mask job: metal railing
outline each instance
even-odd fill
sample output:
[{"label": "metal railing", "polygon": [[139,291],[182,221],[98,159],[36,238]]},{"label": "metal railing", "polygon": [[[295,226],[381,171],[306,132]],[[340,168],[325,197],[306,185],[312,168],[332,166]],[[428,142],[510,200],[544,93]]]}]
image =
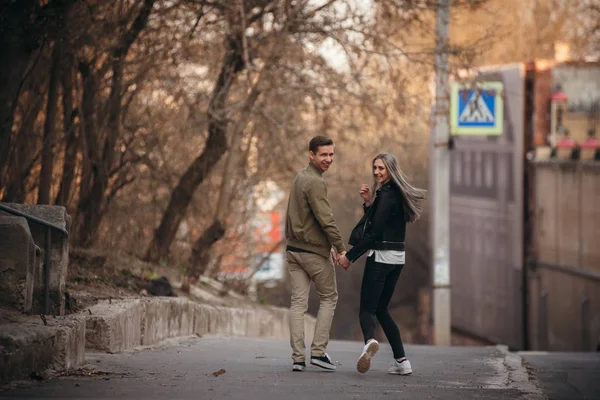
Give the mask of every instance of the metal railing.
[{"label": "metal railing", "polygon": [[51,262],[51,258],[50,249],[52,237],[52,229],[63,235],[65,238],[68,237],[68,231],[65,229],[59,226],[29,214],[4,205],[0,203],[0,211],[2,211],[14,215],[22,217],[33,223],[41,225],[46,228],[45,234],[44,253],[44,264],[43,268],[44,280],[44,315],[50,315],[50,284]]},{"label": "metal railing", "polygon": [[549,269],[559,271],[571,275],[590,280],[596,281],[600,281],[600,274],[596,273],[597,272],[582,270],[582,269],[570,266],[553,263],[539,261],[537,260],[530,260],[530,268],[534,268]]},{"label": "metal railing", "polygon": [[[529,270],[544,269],[555,271],[582,279],[588,282],[600,282],[600,274],[572,266],[540,261],[531,258],[528,263]],[[549,298],[551,294],[546,290],[542,290],[539,295],[538,326],[537,338],[539,350],[549,350],[549,329],[551,329],[549,322]],[[580,297],[579,312],[579,331],[580,351],[591,351],[593,347],[592,343],[590,317],[590,299],[586,296]]]}]

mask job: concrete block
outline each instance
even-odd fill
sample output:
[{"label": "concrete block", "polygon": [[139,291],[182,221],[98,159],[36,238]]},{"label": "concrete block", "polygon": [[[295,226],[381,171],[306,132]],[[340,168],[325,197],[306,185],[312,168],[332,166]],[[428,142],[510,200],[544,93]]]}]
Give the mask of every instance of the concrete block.
[{"label": "concrete block", "polygon": [[142,341],[141,327],[142,325],[142,316],[144,308],[139,300],[130,300],[126,301],[113,301],[111,305],[106,300],[90,308],[91,315],[86,315],[86,348],[91,349],[104,351],[112,353],[119,352],[139,346]]},{"label": "concrete block", "polygon": [[214,310],[211,310],[210,325],[210,333],[215,334],[228,335],[232,335],[232,318],[233,316],[230,308],[218,306],[214,306]]},{"label": "concrete block", "polygon": [[218,312],[215,306],[211,304],[200,304],[201,311],[204,316],[206,320],[208,325],[207,334],[215,334],[215,329],[216,321]]},{"label": "concrete block", "polygon": [[263,310],[256,308],[251,309],[247,309],[247,321],[246,336],[251,337],[259,337],[264,336],[263,332],[265,328],[273,324],[272,316],[270,314],[260,312]]},{"label": "concrete block", "polygon": [[150,299],[144,302],[144,307],[142,323],[142,333],[141,344],[146,346],[155,344],[169,337],[169,333],[170,303],[166,301],[156,301],[156,299]]},{"label": "concrete block", "polygon": [[39,254],[39,250],[35,245],[28,225],[25,218],[13,216],[0,216],[0,303],[16,309],[21,312],[27,313],[31,312],[34,283],[34,277],[37,259],[36,250]]},{"label": "concrete block", "polygon": [[206,306],[202,304],[192,303],[192,307],[194,311],[194,319],[193,334],[201,336],[209,333],[209,324],[210,312],[206,310]]},{"label": "concrete block", "polygon": [[[57,315],[64,315],[64,291],[67,274],[68,262],[68,239],[53,231],[50,251],[52,267],[50,277],[50,297],[52,304],[51,309],[51,313]],[[2,203],[2,204],[34,216],[54,224],[69,231],[71,222],[71,218],[67,213],[65,208],[61,206],[39,205],[8,203]],[[43,270],[40,268],[35,271],[34,278],[33,300],[32,309],[34,313],[38,314],[43,313],[44,307],[44,289]],[[44,257],[46,232],[47,228],[32,222],[28,222],[35,244],[42,250],[41,261]],[[1,211],[0,214],[8,215]]]},{"label": "concrete block", "polygon": [[170,299],[172,306],[172,311],[178,318],[174,321],[175,325],[170,328],[170,337],[182,336],[189,336],[194,334],[194,310],[193,303],[186,299],[182,298],[174,298]]},{"label": "concrete block", "polygon": [[13,379],[19,379],[28,377],[33,372],[42,372],[52,364],[54,353],[54,347],[52,341],[57,333],[51,329],[35,329],[30,326],[19,324],[6,324],[0,326],[0,384],[6,383]]},{"label": "concrete block", "polygon": [[227,310],[231,313],[231,330],[230,334],[234,336],[248,336],[248,332],[249,310],[245,309],[237,308],[231,308]]},{"label": "concrete block", "polygon": [[55,341],[53,363],[54,368],[60,370],[67,370],[75,367],[81,364],[85,361],[86,337],[86,319],[82,316],[76,316],[68,318],[58,331],[57,340]]},{"label": "concrete block", "polygon": [[143,301],[144,308],[142,326],[142,345],[152,345],[169,338],[189,336],[195,333],[195,308],[193,303],[183,298],[150,298]]},{"label": "concrete block", "polygon": [[85,361],[85,319],[80,316],[52,318],[47,320],[48,325],[44,325],[39,317],[22,317],[22,320],[7,324],[0,325],[0,385],[15,379],[27,378],[32,372],[43,373],[48,369],[52,369],[60,371],[76,367]]},{"label": "concrete block", "polygon": [[[286,317],[288,311],[283,309],[273,308],[260,308],[256,310],[251,318],[251,324],[256,326],[259,332],[257,336],[262,337],[273,337],[282,338],[289,337],[289,328],[287,328],[288,323]],[[251,328],[250,332],[254,332]]]}]

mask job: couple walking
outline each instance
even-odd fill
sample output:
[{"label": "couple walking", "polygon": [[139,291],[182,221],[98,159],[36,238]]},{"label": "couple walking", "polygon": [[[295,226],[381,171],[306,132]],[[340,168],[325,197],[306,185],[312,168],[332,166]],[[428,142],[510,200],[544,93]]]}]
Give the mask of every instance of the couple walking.
[{"label": "couple walking", "polygon": [[353,246],[348,252],[336,225],[327,195],[327,186],[321,175],[331,167],[334,156],[334,143],[329,137],[316,136],[309,143],[310,164],[296,175],[291,189],[287,212],[285,233],[287,241],[286,256],[292,289],[290,312],[290,338],[294,371],[302,371],[306,366],[304,315],[307,311],[310,282],[314,282],[320,301],[313,340],[310,351],[310,363],[326,370],[336,370],[335,366],[326,352],[330,330],[338,297],[334,263],[346,269],[366,252],[367,258],[361,286],[359,319],[365,343],[357,362],[357,370],[362,373],[368,371],[373,357],[379,349],[379,344],[375,337],[376,318],[380,323],[393,351],[393,361],[388,373],[406,375],[412,373],[412,367],[406,357],[398,327],[388,312],[388,306],[405,261],[405,223],[415,221],[421,213],[420,202],[424,199],[425,191],[412,187],[406,180],[393,156],[387,153],[377,155],[372,162],[374,183],[372,191],[367,185],[362,185],[359,192],[364,201],[364,215],[352,232],[349,242]]}]

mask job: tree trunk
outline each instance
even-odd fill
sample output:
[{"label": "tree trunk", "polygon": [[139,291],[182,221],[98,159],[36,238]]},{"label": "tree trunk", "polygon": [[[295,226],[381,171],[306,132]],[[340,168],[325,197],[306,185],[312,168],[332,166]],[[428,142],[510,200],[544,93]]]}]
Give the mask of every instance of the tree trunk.
[{"label": "tree trunk", "polygon": [[[100,145],[101,155],[92,160],[91,169],[91,178],[85,182],[87,191],[80,196],[82,200],[78,205],[78,226],[76,239],[79,246],[84,247],[90,247],[96,239],[98,227],[106,211],[107,190],[109,185],[110,174],[113,167],[115,154],[115,146],[120,134],[120,129],[122,89],[122,80],[125,60],[130,48],[146,25],[154,4],[156,0],[144,0],[143,5],[128,31],[124,33],[111,53],[112,59],[112,75],[111,90],[108,101],[108,121],[104,140]],[[86,132],[88,154],[91,153],[89,140],[94,139]]]},{"label": "tree trunk", "polygon": [[[232,141],[224,170],[218,203],[213,224],[218,224],[223,227],[223,237],[227,228],[226,217],[234,197],[233,192],[236,185],[239,181],[238,177],[234,171],[242,164],[245,166],[245,160],[242,160],[241,149],[240,149],[244,131],[250,119],[252,111],[260,93],[259,86],[263,74],[261,73],[252,88],[233,130]],[[191,257],[192,268],[201,268],[206,275],[212,275],[215,264],[207,265],[210,258],[210,254],[212,246],[216,241],[207,246],[203,240],[204,233],[194,244],[193,248],[193,252],[204,255],[202,258],[196,257]],[[206,264],[200,267],[196,262],[202,262]]]},{"label": "tree trunk", "polygon": [[9,156],[13,134],[12,129],[14,118],[14,114],[21,85],[32,49],[28,46],[27,37],[28,18],[36,7],[36,0],[23,0],[18,2],[6,3],[0,6],[0,13],[3,17],[0,26],[0,54],[2,54],[2,61],[0,65],[0,184],[0,189],[6,185],[5,174],[8,167]]},{"label": "tree trunk", "polygon": [[[234,197],[233,193],[236,185],[239,181],[238,176],[234,173],[234,169],[238,169],[241,165],[246,166],[246,161],[240,153],[240,149],[245,130],[250,120],[255,105],[261,93],[260,87],[265,75],[276,60],[275,52],[279,44],[278,40],[273,48],[273,52],[261,69],[250,90],[247,98],[234,127],[232,137],[232,141],[224,170],[217,208],[215,215],[215,222],[219,222],[225,230],[227,229],[226,216],[230,206]],[[211,259],[210,255],[211,247],[204,248],[202,242],[199,241],[194,244],[194,251],[198,252],[202,250],[207,253],[206,259]],[[212,264],[205,271],[205,275],[213,275],[216,264]]]},{"label": "tree trunk", "polygon": [[44,102],[44,92],[34,95],[29,109],[23,114],[21,127],[15,138],[14,150],[11,154],[7,171],[7,180],[8,184],[4,195],[2,199],[3,202],[24,203],[26,195],[26,183],[31,171],[36,151],[37,136],[34,130],[35,121],[42,109]]},{"label": "tree trunk", "polygon": [[73,100],[73,56],[68,52],[64,52],[63,63],[61,78],[62,93],[63,105],[63,120],[65,143],[62,178],[58,194],[56,198],[55,204],[64,206],[68,205],[70,195],[75,173],[76,160],[78,148],[77,136],[74,124],[74,120],[76,116],[76,110],[74,113]]},{"label": "tree trunk", "polygon": [[42,160],[39,185],[38,190],[38,204],[50,204],[50,192],[52,184],[53,166],[54,161],[53,150],[55,143],[55,130],[58,100],[58,90],[61,48],[60,40],[57,40],[54,45],[52,57],[47,99],[46,116],[44,128],[44,139],[42,147]]},{"label": "tree trunk", "polygon": [[97,162],[99,158],[97,154],[98,150],[98,143],[97,139],[98,131],[96,121],[96,110],[95,105],[98,86],[95,74],[90,64],[83,61],[79,63],[79,70],[83,81],[82,90],[82,132],[80,136],[80,143],[82,154],[82,172],[79,193],[79,197],[73,230],[78,233],[72,236],[77,246],[81,246],[89,241],[85,224],[86,213],[91,207],[91,192],[92,184],[96,179],[98,171]]},{"label": "tree trunk", "polygon": [[30,58],[34,51],[40,47],[41,39],[53,40],[55,32],[59,31],[58,27],[63,23],[63,19],[76,0],[49,0],[42,7],[39,0],[20,0],[16,1],[0,1],[0,14],[1,18],[0,27],[0,52],[2,59],[0,67],[0,189],[7,185],[4,179],[7,168],[13,133],[12,128],[17,101]]},{"label": "tree trunk", "polygon": [[146,253],[145,260],[153,262],[157,262],[168,257],[169,249],[179,226],[186,212],[195,190],[203,181],[223,155],[227,148],[227,141],[226,137],[227,121],[225,117],[225,110],[228,94],[234,80],[244,67],[243,54],[240,40],[230,39],[229,48],[212,94],[208,109],[208,130],[209,134],[203,151],[186,171],[173,191],[169,203],[159,226],[155,231],[153,239]]},{"label": "tree trunk", "polygon": [[245,129],[249,121],[253,107],[257,100],[260,93],[258,86],[259,82],[257,82],[252,89],[245,103],[239,118],[234,127],[229,151],[224,168],[222,184],[220,190],[219,199],[215,215],[215,219],[221,221],[224,226],[223,218],[228,214],[229,207],[233,196],[233,192],[235,184],[238,180],[234,170],[240,163],[242,155],[240,149]]},{"label": "tree trunk", "polygon": [[95,159],[93,163],[94,168],[92,169],[93,177],[90,190],[84,202],[80,202],[80,206],[79,210],[81,223],[78,230],[77,239],[79,246],[86,248],[91,247],[97,236],[97,229],[105,212],[105,200],[112,166],[114,157],[114,146],[119,134],[121,98],[121,87],[123,68],[123,60],[114,60],[111,92],[109,99],[109,115],[107,127],[107,133],[101,151],[100,157]]},{"label": "tree trunk", "polygon": [[0,65],[0,96],[0,188],[5,186],[4,176],[5,172],[8,167],[8,160],[11,146],[14,111],[17,103],[16,101],[19,92],[21,79],[25,71],[27,65],[28,55],[19,52],[14,49],[5,50],[0,48],[0,51],[3,55],[3,61]]},{"label": "tree trunk", "polygon": [[[96,170],[95,165],[97,145],[96,141],[97,135],[95,99],[97,88],[96,78],[90,64],[83,62],[79,62],[79,69],[82,79],[82,98],[81,102],[82,112],[82,132],[80,138],[80,144],[82,151],[82,175],[80,183],[80,195],[79,203],[85,202],[89,193],[94,172]],[[78,204],[78,209],[81,205],[82,204]]]},{"label": "tree trunk", "polygon": [[198,279],[198,277],[204,273],[206,269],[208,260],[208,250],[219,240],[224,236],[225,232],[224,226],[221,225],[220,221],[215,220],[203,233],[196,241],[191,254],[190,261],[191,268],[188,274],[193,282]]}]

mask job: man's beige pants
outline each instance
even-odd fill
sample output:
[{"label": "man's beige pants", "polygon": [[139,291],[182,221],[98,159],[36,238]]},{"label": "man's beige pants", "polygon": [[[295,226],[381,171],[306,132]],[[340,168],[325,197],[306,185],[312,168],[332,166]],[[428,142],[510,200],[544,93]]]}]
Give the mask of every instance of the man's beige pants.
[{"label": "man's beige pants", "polygon": [[286,251],[286,257],[292,290],[290,312],[290,341],[293,352],[292,356],[293,362],[304,362],[306,357],[304,316],[308,308],[309,291],[311,280],[315,282],[315,286],[320,299],[320,305],[316,320],[315,330],[311,350],[311,356],[319,357],[324,354],[328,343],[331,326],[338,297],[334,265],[331,258],[311,253]]}]

